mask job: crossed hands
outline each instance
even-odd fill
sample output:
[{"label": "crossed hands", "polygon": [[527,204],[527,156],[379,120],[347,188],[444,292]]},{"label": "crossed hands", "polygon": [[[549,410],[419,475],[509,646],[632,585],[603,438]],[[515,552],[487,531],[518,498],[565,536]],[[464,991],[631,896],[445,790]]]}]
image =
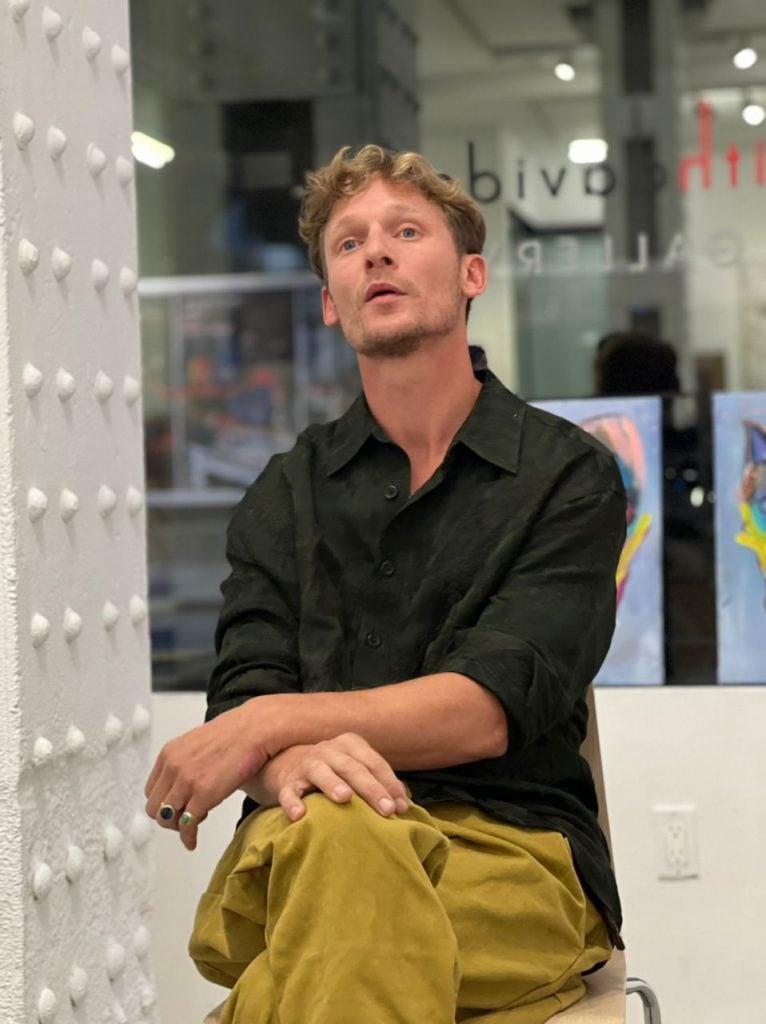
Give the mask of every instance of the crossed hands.
[{"label": "crossed hands", "polygon": [[337,803],[348,803],[355,793],[383,816],[405,812],[409,806],[406,789],[386,760],[358,734],[348,733],[315,744],[292,746],[280,751],[272,751],[266,738],[268,730],[254,727],[264,716],[253,717],[257,700],[230,711],[164,744],[145,786],[146,813],[161,826],[178,831],[185,848],[192,850],[196,848],[198,827],[213,808],[238,789],[242,789],[263,807],[281,806],[290,819],[297,822],[306,812],[303,797],[312,792],[321,792]]},{"label": "crossed hands", "polygon": [[348,803],[355,793],[384,817],[406,812],[410,805],[405,786],[397,777],[389,763],[360,736],[353,733],[344,733],[330,740],[288,748],[267,764],[250,783],[242,788],[263,807],[280,806],[292,821],[297,821],[307,812],[303,797],[312,792],[321,792],[337,803]]}]

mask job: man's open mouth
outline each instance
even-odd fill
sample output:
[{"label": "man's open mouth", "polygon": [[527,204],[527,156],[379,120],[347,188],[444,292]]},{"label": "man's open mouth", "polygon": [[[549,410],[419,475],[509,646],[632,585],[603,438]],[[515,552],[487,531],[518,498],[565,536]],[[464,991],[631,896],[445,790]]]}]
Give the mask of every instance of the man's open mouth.
[{"label": "man's open mouth", "polygon": [[399,296],[403,294],[401,290],[390,284],[383,282],[379,282],[370,286],[365,293],[365,302],[369,302],[379,298],[389,298]]}]

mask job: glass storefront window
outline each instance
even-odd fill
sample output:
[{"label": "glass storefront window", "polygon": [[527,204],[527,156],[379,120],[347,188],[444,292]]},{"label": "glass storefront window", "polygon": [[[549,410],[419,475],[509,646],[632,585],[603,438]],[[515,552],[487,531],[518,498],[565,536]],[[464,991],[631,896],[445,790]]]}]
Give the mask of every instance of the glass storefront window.
[{"label": "glass storefront window", "polygon": [[649,460],[650,443],[616,453],[639,502],[657,473],[661,568],[660,621],[661,678],[668,683],[765,682],[756,640],[766,627],[763,596],[766,567],[766,273],[766,223],[759,214],[766,183],[766,8],[755,0],[536,0],[289,0],[281,4],[196,0],[180,7],[131,0],[136,130],[172,149],[163,166],[138,165],[150,557],[155,686],[202,687],[210,663],[226,522],[233,505],[273,452],[287,449],[303,425],[342,413],[359,387],[354,357],[339,335],[322,327],[316,284],[295,230],[303,175],[347,143],[420,149],[439,169],[459,177],[481,204],[487,221],[491,288],[473,307],[469,333],[502,380],[530,401],[612,400],[616,417],[625,396],[658,396],[658,460]]}]

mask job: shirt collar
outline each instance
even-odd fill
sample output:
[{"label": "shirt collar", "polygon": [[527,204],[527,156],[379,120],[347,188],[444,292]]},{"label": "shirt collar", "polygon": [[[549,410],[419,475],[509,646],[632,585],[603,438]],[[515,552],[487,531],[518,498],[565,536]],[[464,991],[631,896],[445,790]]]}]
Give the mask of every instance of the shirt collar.
[{"label": "shirt collar", "polygon": [[[461,443],[485,460],[513,473],[517,472],[525,403],[505,387],[490,370],[476,372],[482,383],[482,388],[468,417],[457,432],[452,444]],[[345,414],[336,421],[334,434],[326,464],[326,475],[331,476],[349,462],[360,450],[371,435],[384,444],[393,442],[374,418],[362,392],[355,400]]]}]

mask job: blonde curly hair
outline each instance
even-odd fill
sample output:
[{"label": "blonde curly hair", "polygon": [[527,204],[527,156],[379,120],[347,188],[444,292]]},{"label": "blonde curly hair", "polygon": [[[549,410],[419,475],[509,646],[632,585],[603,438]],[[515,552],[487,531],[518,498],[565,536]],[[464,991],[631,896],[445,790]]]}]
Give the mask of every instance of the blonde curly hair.
[{"label": "blonde curly hair", "polygon": [[326,285],[326,270],[323,252],[324,231],[336,202],[354,195],[364,189],[375,175],[386,181],[414,186],[430,201],[441,207],[460,255],[481,253],[486,238],[486,228],[483,216],[475,200],[464,192],[459,181],[438,173],[422,155],[412,152],[395,152],[370,143],[351,156],[351,147],[347,146],[339,150],[328,165],[306,175],[306,184],[299,220],[299,233],[307,247],[311,268]]}]

